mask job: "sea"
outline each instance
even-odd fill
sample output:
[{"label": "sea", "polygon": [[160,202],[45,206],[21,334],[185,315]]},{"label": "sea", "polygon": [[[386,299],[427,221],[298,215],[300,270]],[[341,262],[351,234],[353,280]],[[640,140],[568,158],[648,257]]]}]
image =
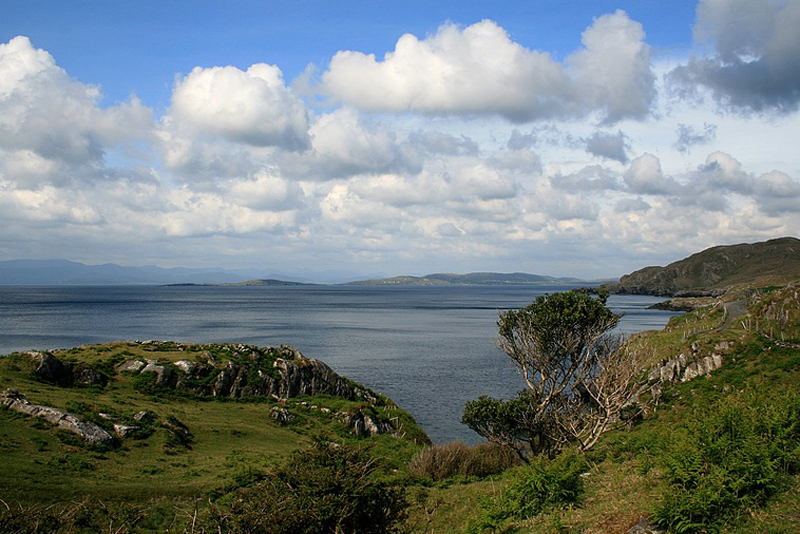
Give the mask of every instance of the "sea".
[{"label": "sea", "polygon": [[[568,290],[571,286],[550,285],[436,286],[329,285],[284,286],[0,286],[0,354],[29,350],[45,350],[122,340],[167,340],[196,343],[230,342],[267,346],[291,345],[308,357],[322,360],[339,373],[393,399],[401,407],[410,413],[436,444],[454,441],[476,443],[482,439],[460,422],[465,403],[484,394],[507,400],[524,387],[510,360],[496,345],[498,312],[528,306],[538,295]],[[615,295],[609,298],[609,308],[623,316],[617,329],[623,335],[662,328],[674,313],[647,308],[662,299],[647,296]]]}]

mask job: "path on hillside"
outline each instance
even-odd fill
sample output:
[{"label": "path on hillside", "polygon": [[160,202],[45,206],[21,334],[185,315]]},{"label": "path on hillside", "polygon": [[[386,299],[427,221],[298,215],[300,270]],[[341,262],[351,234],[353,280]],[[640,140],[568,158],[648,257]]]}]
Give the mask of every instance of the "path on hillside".
[{"label": "path on hillside", "polygon": [[729,327],[734,319],[743,315],[747,312],[744,299],[739,299],[734,301],[724,303],[723,305],[725,313],[725,318],[723,324],[716,330],[723,330]]}]

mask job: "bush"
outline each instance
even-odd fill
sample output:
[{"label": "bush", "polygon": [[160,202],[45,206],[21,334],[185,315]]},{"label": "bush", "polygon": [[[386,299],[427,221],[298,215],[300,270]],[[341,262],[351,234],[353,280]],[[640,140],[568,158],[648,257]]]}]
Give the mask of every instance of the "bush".
[{"label": "bush", "polygon": [[260,483],[236,493],[229,506],[217,504],[210,520],[209,531],[220,531],[232,534],[380,534],[401,532],[408,505],[403,488],[391,482],[377,480],[375,476],[377,465],[366,449],[347,445],[338,446],[318,441],[312,448],[295,454],[288,463]]},{"label": "bush", "polygon": [[583,455],[565,451],[551,460],[540,457],[515,473],[508,487],[504,489],[498,499],[482,502],[481,515],[477,521],[470,525],[469,532],[474,533],[508,531],[510,522],[534,517],[546,511],[577,504],[583,491],[583,480],[581,475],[589,467]]},{"label": "bush", "polygon": [[654,516],[658,523],[678,533],[713,531],[741,510],[763,505],[783,484],[785,476],[800,471],[800,395],[794,393],[766,394],[754,390],[728,397],[698,412],[686,423],[685,430],[675,436],[662,455],[666,488]]},{"label": "bush", "polygon": [[437,482],[454,477],[470,478],[475,477],[481,478],[502,472],[519,464],[519,459],[513,451],[505,447],[489,443],[471,446],[458,442],[441,445],[432,445],[421,450],[411,461],[409,465],[409,474]]}]

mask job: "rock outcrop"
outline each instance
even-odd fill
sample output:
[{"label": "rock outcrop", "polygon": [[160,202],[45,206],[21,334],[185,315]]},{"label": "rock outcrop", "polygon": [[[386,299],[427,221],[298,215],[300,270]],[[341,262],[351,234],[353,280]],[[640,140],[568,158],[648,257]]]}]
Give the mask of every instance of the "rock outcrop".
[{"label": "rock outcrop", "polygon": [[105,376],[85,363],[74,364],[61,361],[51,354],[46,352],[30,352],[29,355],[40,362],[33,375],[41,381],[61,386],[71,386],[76,384],[88,386],[99,385],[105,385],[107,381]]},{"label": "rock outcrop", "polygon": [[692,344],[690,351],[684,352],[651,368],[648,375],[651,385],[650,389],[654,398],[658,399],[661,395],[663,384],[677,381],[686,382],[702,376],[705,376],[720,368],[724,362],[725,355],[732,350],[733,344],[727,341],[723,341],[714,345],[713,350],[709,352],[701,347],[696,343]]},{"label": "rock outcrop", "polygon": [[82,420],[75,415],[51,407],[34,404],[27,400],[24,395],[15,390],[10,388],[0,398],[1,402],[10,409],[34,417],[40,417],[60,428],[76,434],[92,445],[107,445],[112,443],[114,439],[107,431],[94,423]]},{"label": "rock outcrop", "polygon": [[362,400],[374,405],[382,404],[381,398],[372,392],[340,376],[322,361],[305,357],[294,348],[286,345],[276,348],[263,349],[254,346],[236,345],[229,360],[219,361],[209,353],[197,361],[181,360],[171,363],[136,359],[125,361],[117,367],[117,371],[139,375],[146,373],[154,373],[153,387],[158,388],[167,388],[200,396],[210,396],[222,398],[240,398],[268,396],[278,399],[286,399],[306,395],[329,395],[351,400]]}]

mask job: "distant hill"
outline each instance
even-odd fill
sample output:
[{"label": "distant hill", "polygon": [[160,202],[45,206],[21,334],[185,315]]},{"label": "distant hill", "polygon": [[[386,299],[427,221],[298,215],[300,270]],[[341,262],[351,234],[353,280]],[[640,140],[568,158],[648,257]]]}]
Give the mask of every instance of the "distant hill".
[{"label": "distant hill", "polygon": [[561,278],[523,273],[509,273],[475,272],[466,274],[436,273],[423,276],[400,276],[351,282],[352,285],[498,285],[521,284],[544,284],[577,283],[583,282],[575,278]]},{"label": "distant hill", "polygon": [[702,296],[722,293],[728,287],[739,284],[756,283],[767,285],[784,283],[788,280],[800,277],[800,240],[791,236],[758,243],[713,247],[663,267],[646,267],[622,277],[618,284],[609,285],[610,292],[625,294],[645,294],[663,296]]},{"label": "distant hill", "polygon": [[153,266],[139,267],[126,267],[114,264],[90,265],[63,260],[11,260],[0,262],[0,284],[5,285],[117,285],[140,284],[201,283],[231,283],[245,281],[244,277],[236,275],[218,268],[214,269],[162,268]]},{"label": "distant hill", "polygon": [[114,264],[92,265],[63,260],[9,260],[0,262],[0,285],[123,285],[146,284],[154,285],[191,284],[201,285],[210,284],[244,284],[259,278],[262,283],[266,280],[274,281],[281,277],[281,282],[287,284],[306,281],[292,277],[253,270],[230,270],[219,268],[163,268],[154,266],[136,267],[127,267]]}]

